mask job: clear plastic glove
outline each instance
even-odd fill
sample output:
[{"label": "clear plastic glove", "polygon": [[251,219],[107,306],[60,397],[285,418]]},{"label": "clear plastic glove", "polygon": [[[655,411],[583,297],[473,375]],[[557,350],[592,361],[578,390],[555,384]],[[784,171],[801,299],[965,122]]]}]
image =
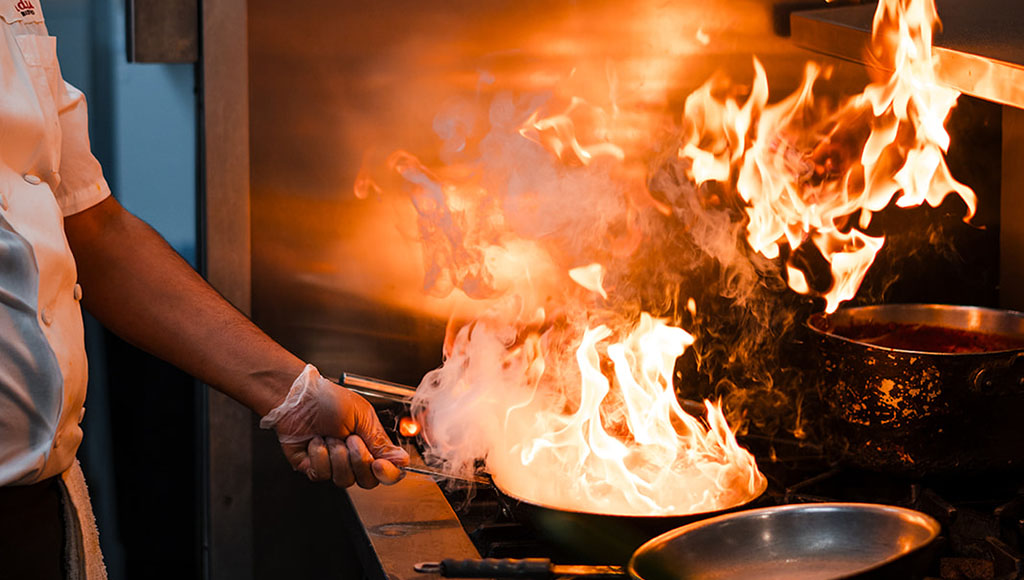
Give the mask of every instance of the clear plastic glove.
[{"label": "clear plastic glove", "polygon": [[260,428],[275,428],[284,453],[293,469],[304,472],[311,481],[331,480],[340,487],[347,487],[355,483],[366,489],[376,487],[380,483],[387,485],[395,484],[405,476],[400,468],[408,464],[409,456],[402,448],[393,445],[380,423],[372,406],[360,396],[322,377],[313,365],[307,365],[293,384],[285,400],[260,420]]}]

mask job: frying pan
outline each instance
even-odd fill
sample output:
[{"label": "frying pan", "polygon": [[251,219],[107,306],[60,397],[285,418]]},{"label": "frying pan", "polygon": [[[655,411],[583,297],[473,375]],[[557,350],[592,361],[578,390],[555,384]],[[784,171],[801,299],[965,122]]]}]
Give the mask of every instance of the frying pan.
[{"label": "frying pan", "polygon": [[567,566],[540,559],[516,560],[449,560],[417,564],[416,571],[450,577],[548,578],[578,575],[606,577],[627,577],[637,580],[778,580],[894,579],[908,580],[920,577],[931,558],[931,551],[940,530],[939,524],[929,516],[909,509],[877,504],[845,503],[824,503],[777,506],[722,515],[677,528],[647,541],[632,554],[626,566]]},{"label": "frying pan", "polygon": [[740,510],[757,503],[763,489],[749,501],[719,510],[678,515],[622,515],[557,508],[519,497],[508,491],[486,474],[476,475],[471,478],[455,477],[432,468],[417,465],[403,468],[407,471],[444,479],[453,479],[476,485],[483,485],[493,489],[502,510],[510,517],[529,526],[545,539],[559,547],[566,557],[582,559],[592,563],[610,564],[625,561],[637,547],[652,537],[689,523]]},{"label": "frying pan", "polygon": [[[621,515],[565,509],[542,504],[516,496],[485,474],[472,479],[471,483],[486,485],[493,489],[502,508],[509,516],[535,530],[539,535],[559,548],[565,556],[601,564],[621,563],[627,559],[637,547],[652,537],[686,524],[749,507],[757,502],[767,485],[767,481],[750,501],[721,510],[675,515]],[[339,382],[344,386],[362,395],[381,398],[391,401],[408,402],[416,391],[413,387],[344,372]],[[418,464],[406,470],[446,479],[464,479]],[[684,409],[693,414],[704,413],[704,405],[697,403],[684,404]]]},{"label": "frying pan", "polygon": [[622,563],[642,544],[650,538],[681,526],[716,516],[732,513],[745,508],[756,502],[764,491],[763,486],[750,501],[719,510],[677,515],[621,515],[557,508],[521,498],[510,493],[497,483],[492,483],[505,509],[517,520],[529,526],[545,539],[562,549],[566,556],[601,564]]}]

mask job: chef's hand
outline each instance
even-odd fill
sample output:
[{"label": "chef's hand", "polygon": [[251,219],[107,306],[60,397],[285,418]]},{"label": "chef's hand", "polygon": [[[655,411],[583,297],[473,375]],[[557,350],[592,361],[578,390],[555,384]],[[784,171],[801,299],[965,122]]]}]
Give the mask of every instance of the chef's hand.
[{"label": "chef's hand", "polygon": [[366,489],[376,487],[380,483],[387,485],[395,484],[405,476],[401,468],[409,463],[409,456],[402,448],[393,445],[380,423],[372,406],[360,396],[322,377],[312,365],[307,365],[300,376],[295,380],[284,402],[269,412],[260,422],[260,428],[274,428],[287,458],[293,469],[304,472],[311,481],[331,480],[340,487],[347,487],[355,483]]}]

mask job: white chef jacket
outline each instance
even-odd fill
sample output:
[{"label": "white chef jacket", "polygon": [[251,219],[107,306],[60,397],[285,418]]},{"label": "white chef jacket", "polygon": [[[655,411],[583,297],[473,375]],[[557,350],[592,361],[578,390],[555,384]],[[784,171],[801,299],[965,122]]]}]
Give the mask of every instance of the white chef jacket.
[{"label": "white chef jacket", "polygon": [[111,194],[88,142],[86,102],[82,93],[62,79],[56,56],[56,38],[48,36],[39,0],[0,0],[0,199],[0,485],[29,484],[64,472],[71,466],[83,434],[79,426],[86,392],[87,366],[75,264],[63,231],[63,218],[99,203]]}]

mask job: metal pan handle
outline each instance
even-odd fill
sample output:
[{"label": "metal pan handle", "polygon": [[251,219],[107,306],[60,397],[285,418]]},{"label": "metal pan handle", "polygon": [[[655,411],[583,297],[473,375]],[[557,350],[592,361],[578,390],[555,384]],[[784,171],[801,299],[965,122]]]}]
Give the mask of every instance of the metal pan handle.
[{"label": "metal pan handle", "polygon": [[416,391],[414,387],[350,373],[342,373],[339,382],[348,389],[361,395],[375,397],[405,403],[410,402]]},{"label": "metal pan handle", "polygon": [[621,578],[626,574],[621,567],[613,566],[560,565],[552,563],[549,559],[539,558],[513,559],[490,559],[468,559],[464,560],[446,559],[439,562],[427,562],[419,563],[414,566],[415,571],[422,573],[432,573],[451,578],[499,578],[544,579],[568,576],[586,576],[596,578]]},{"label": "metal pan handle", "polygon": [[401,468],[407,472],[430,476],[436,479],[452,480],[487,486],[494,486],[493,482],[490,477],[483,475],[464,476],[447,473],[437,469],[426,466],[411,465]]},{"label": "metal pan handle", "polygon": [[435,563],[431,562],[417,564],[414,569],[418,572],[430,572],[439,573],[442,577],[455,578],[522,578],[545,579],[553,577],[551,560],[538,558],[516,559],[489,559],[469,559],[465,560],[447,559]]}]

